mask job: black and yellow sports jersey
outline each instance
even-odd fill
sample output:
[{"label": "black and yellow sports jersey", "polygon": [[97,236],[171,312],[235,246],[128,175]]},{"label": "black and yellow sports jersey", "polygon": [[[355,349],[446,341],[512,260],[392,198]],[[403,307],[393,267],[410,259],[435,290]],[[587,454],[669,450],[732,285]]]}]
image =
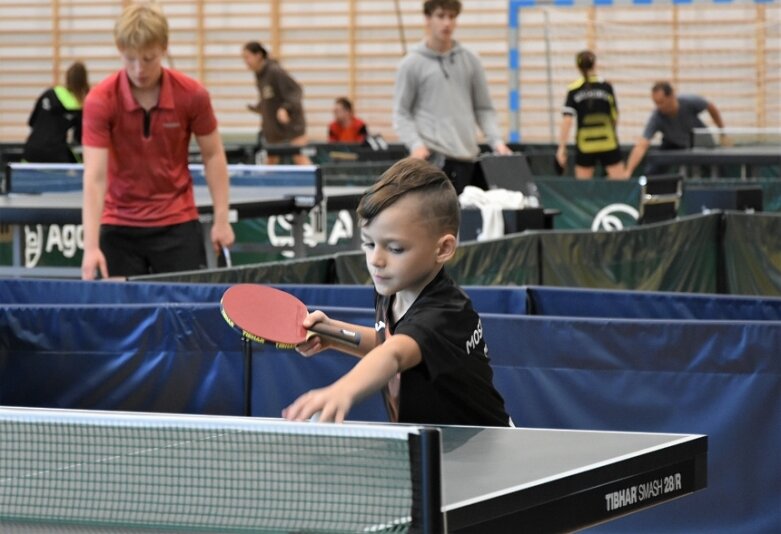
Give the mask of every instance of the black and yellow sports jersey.
[{"label": "black and yellow sports jersey", "polygon": [[564,115],[576,115],[577,119],[576,145],[579,151],[586,154],[611,151],[617,149],[619,145],[615,126],[618,115],[618,110],[614,93],[611,84],[596,76],[591,76],[587,82],[581,78],[569,85],[563,112]]}]

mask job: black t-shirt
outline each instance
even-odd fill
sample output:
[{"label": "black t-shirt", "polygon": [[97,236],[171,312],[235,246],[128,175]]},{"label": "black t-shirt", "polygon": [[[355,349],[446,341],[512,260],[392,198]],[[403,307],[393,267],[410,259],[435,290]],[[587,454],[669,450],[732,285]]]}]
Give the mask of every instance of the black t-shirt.
[{"label": "black t-shirt", "polygon": [[505,410],[503,399],[492,383],[493,375],[489,362],[481,321],[469,298],[443,270],[424,289],[410,308],[400,320],[391,325],[389,320],[393,297],[376,296],[376,327],[379,344],[389,335],[404,334],[415,340],[420,348],[423,360],[420,364],[401,373],[399,400],[399,422],[410,423],[493,426],[509,426],[509,418]]}]

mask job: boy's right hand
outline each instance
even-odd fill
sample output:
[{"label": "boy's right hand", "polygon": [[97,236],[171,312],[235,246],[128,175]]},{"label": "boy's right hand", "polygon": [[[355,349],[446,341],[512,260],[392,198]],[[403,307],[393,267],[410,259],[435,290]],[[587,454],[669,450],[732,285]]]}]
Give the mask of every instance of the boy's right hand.
[{"label": "boy's right hand", "polygon": [[[330,342],[317,334],[313,334],[305,342],[296,346],[296,351],[306,357],[312,356],[330,347]],[[325,313],[319,310],[316,310],[305,317],[302,323],[304,327],[308,330],[317,323],[326,323],[330,320]]]}]

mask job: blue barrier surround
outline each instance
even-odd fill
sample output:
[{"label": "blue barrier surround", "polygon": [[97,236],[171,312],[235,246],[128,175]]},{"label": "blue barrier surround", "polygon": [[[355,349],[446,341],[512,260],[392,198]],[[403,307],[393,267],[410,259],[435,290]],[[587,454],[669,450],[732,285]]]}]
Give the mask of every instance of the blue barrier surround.
[{"label": "blue barrier surround", "polygon": [[707,491],[648,513],[644,512],[597,528],[601,532],[725,532],[778,532],[781,525],[781,507],[777,506],[781,489],[781,425],[773,423],[781,420],[781,321],[749,322],[597,319],[549,317],[494,317],[482,316],[495,372],[495,383],[506,398],[511,415],[521,426],[587,429],[674,432],[697,432],[709,435],[709,471]]},{"label": "blue barrier surround", "polygon": [[[158,303],[186,303],[190,302],[217,303],[230,284],[147,283],[133,282],[103,282],[97,283],[74,280],[43,280],[7,279],[0,281],[0,306],[7,304],[39,304]],[[373,287],[366,285],[286,284],[277,284],[273,286],[290,292],[311,308],[338,304],[343,307],[371,307],[374,302]],[[481,312],[522,314],[526,312],[527,300],[525,287],[474,287],[464,287],[470,296],[476,309]]]},{"label": "blue barrier surround", "polygon": [[[596,528],[608,532],[692,532],[779,531],[781,517],[776,497],[781,494],[781,426],[773,423],[781,420],[781,321],[773,319],[779,299],[766,299],[561,289],[557,288],[468,288],[477,296],[503,295],[511,300],[529,292],[529,300],[558,315],[525,315],[514,313],[481,313],[497,384],[517,425],[539,427],[703,433],[709,435],[709,487],[703,493]],[[243,362],[239,337],[220,317],[214,294],[221,294],[222,286],[16,281],[1,281],[0,342],[0,404],[240,415],[243,409]],[[273,416],[302,392],[330,383],[354,365],[356,359],[333,352],[306,359],[291,352],[267,348],[253,351],[253,414]],[[332,307],[319,303],[334,318],[371,325],[374,311],[364,304],[355,308]],[[358,420],[385,420],[381,399],[376,395],[357,405],[350,416]],[[350,290],[362,301],[371,288],[324,286],[314,289],[341,306]],[[99,298],[104,304],[68,304],[52,293],[64,288],[80,300]],[[661,318],[571,317],[608,311],[653,315]],[[9,295],[25,301],[25,294],[57,303],[6,303]],[[158,298],[156,303],[129,303],[144,296]],[[166,298],[197,301],[206,298],[208,302],[166,302]],[[755,316],[764,320],[739,320],[741,315]]]},{"label": "blue barrier surround", "polygon": [[[619,318],[733,320],[781,320],[781,298],[709,294],[570,288],[542,286],[496,287],[464,286],[479,313],[494,313],[581,317],[615,317]],[[0,281],[0,305],[47,304],[78,304],[121,303],[125,304],[182,303],[217,303],[230,284],[149,283],[105,282],[96,283],[70,280],[41,280],[8,279]],[[342,307],[367,307],[373,305],[373,290],[369,285],[279,284],[274,286],[294,294],[311,308],[338,304]]]}]

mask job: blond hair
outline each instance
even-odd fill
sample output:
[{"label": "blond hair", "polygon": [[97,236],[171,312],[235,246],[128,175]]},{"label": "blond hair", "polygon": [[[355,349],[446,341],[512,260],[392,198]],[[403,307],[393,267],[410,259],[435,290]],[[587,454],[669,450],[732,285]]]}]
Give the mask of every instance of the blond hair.
[{"label": "blond hair", "polygon": [[168,22],[159,7],[153,4],[134,4],[127,7],[115,24],[114,33],[116,46],[120,50],[141,50],[152,46],[159,45],[166,49],[168,44]]}]

